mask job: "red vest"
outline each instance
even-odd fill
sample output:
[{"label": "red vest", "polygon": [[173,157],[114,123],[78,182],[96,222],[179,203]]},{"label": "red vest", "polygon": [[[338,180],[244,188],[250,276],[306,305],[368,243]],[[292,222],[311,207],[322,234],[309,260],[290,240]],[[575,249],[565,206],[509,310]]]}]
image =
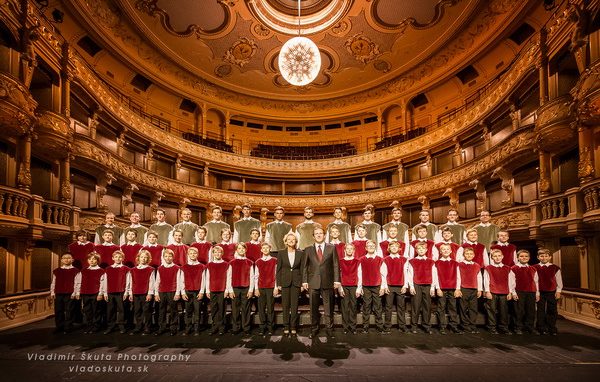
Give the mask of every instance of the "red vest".
[{"label": "red vest", "polygon": [[404,269],[407,260],[405,257],[401,256],[397,258],[393,258],[387,255],[384,260],[387,267],[387,282],[389,286],[402,286],[405,284]]},{"label": "red vest", "polygon": [[339,261],[343,260],[345,256],[345,246],[346,244],[342,242],[336,244],[332,244],[335,246]]},{"label": "red vest", "polygon": [[490,251],[492,249],[498,249],[502,251],[503,255],[502,263],[510,267],[514,266],[515,265],[514,260],[514,256],[517,249],[517,248],[514,244],[502,245],[495,244],[490,247]]},{"label": "red vest", "polygon": [[176,292],[178,288],[177,287],[177,275],[180,269],[180,266],[176,265],[170,267],[166,267],[162,265],[158,267],[157,271],[160,276],[160,282],[158,286],[158,292]]},{"label": "red vest", "polygon": [[460,247],[459,245],[453,242],[448,243],[440,242],[439,243],[435,243],[435,247],[436,247],[441,258],[441,248],[440,250],[441,245],[446,244],[450,245],[451,247],[451,254],[450,256],[452,260],[456,260],[456,255],[457,251]]},{"label": "red vest", "polygon": [[230,244],[217,244],[223,248],[223,254],[222,258],[225,262],[229,262],[233,260],[235,257],[235,252],[236,246],[235,242]]},{"label": "red vest", "polygon": [[537,264],[534,266],[537,270],[538,274],[538,284],[540,292],[555,292],[557,288],[556,274],[560,269],[557,265],[551,264],[547,266],[542,266],[541,264]]},{"label": "red vest", "polygon": [[81,269],[87,266],[87,257],[90,253],[94,251],[94,245],[91,241],[81,246],[78,242],[74,242],[69,244],[68,248],[74,259],[73,265],[78,268]]},{"label": "red vest", "polygon": [[76,276],[80,271],[76,267],[65,269],[60,267],[53,270],[53,273],[55,277],[55,285],[54,294],[72,294],[74,291],[74,280]]},{"label": "red vest", "polygon": [[484,267],[488,273],[489,277],[489,292],[496,294],[505,294],[505,295],[509,293],[509,277],[510,267],[503,265],[502,267],[498,267],[491,265]]},{"label": "red vest", "polygon": [[258,270],[259,275],[258,282],[258,288],[269,288],[271,289],[275,287],[275,274],[277,263],[277,257],[272,257],[268,260],[264,260],[260,258],[256,260],[255,265]]},{"label": "red vest", "polygon": [[201,286],[202,274],[207,267],[201,263],[194,265],[186,264],[181,267],[183,273],[185,288],[186,292],[199,291]]},{"label": "red vest", "polygon": [[409,260],[410,263],[413,269],[413,283],[421,285],[428,285],[432,284],[433,280],[432,275],[432,268],[434,265],[434,261],[428,257],[425,261],[416,257]]},{"label": "red vest", "polygon": [[354,257],[359,260],[364,256],[365,256],[367,252],[366,249],[366,244],[367,240],[356,240],[352,242],[354,244],[355,248],[355,252]]},{"label": "red vest", "polygon": [[207,266],[209,273],[209,284],[210,290],[207,292],[224,292],[226,288],[227,276],[227,271],[229,267],[229,263],[223,261],[218,263],[210,262]]},{"label": "red vest", "polygon": [[438,260],[435,264],[437,271],[438,280],[440,289],[457,289],[457,281],[458,263],[453,260],[446,261]]},{"label": "red vest", "polygon": [[191,247],[198,249],[198,261],[204,265],[208,264],[210,257],[210,251],[213,245],[209,242],[197,243],[191,243]]},{"label": "red vest", "polygon": [[461,247],[466,248],[471,248],[474,250],[474,254],[475,254],[474,258],[472,261],[480,265],[481,268],[485,267],[484,266],[484,260],[483,256],[485,248],[484,244],[478,243],[474,245],[473,245],[466,242],[461,245]]},{"label": "red vest", "polygon": [[461,277],[461,288],[476,289],[478,288],[477,277],[479,273],[480,275],[481,270],[480,265],[476,263],[468,264],[461,262],[458,265]]},{"label": "red vest", "polygon": [[134,295],[149,294],[153,294],[155,291],[149,291],[149,281],[154,271],[154,267],[149,266],[142,269],[136,267],[132,268],[130,272],[131,274],[132,292]]},{"label": "red vest", "polygon": [[[428,259],[432,259],[433,257],[433,252],[432,250],[435,245],[435,244],[432,240],[428,240],[426,241],[427,245],[427,253],[426,255]],[[417,257],[417,254],[415,245],[421,241],[419,240],[414,240],[410,243],[411,245],[415,251],[415,256],[413,257]]]},{"label": "red vest", "polygon": [[532,266],[521,267],[515,264],[511,269],[515,276],[515,280],[516,284],[515,289],[516,291],[527,292],[536,292],[536,288],[534,279],[536,271],[536,268]]},{"label": "red vest", "polygon": [[252,261],[246,258],[247,259],[234,259],[229,263],[232,268],[232,287],[241,288],[245,288],[250,286],[250,270],[253,265]]},{"label": "red vest", "polygon": [[[383,256],[386,257],[390,255],[389,250],[389,241],[382,241],[380,244]],[[405,251],[406,245],[404,242],[398,241],[399,246],[399,250],[398,255],[403,256]]]},{"label": "red vest", "polygon": [[155,246],[144,246],[142,249],[148,250],[151,254],[151,257],[149,265],[155,268],[156,268],[161,265],[162,259],[162,255],[164,248],[164,246],[158,244]]},{"label": "red vest", "polygon": [[254,263],[260,258],[262,257],[261,248],[261,244],[259,243],[255,243],[247,242],[246,245],[246,257]]},{"label": "red vest", "polygon": [[126,279],[127,273],[131,270],[127,266],[115,267],[110,266],[105,269],[106,277],[107,289],[107,293],[121,293],[125,292],[126,286]]},{"label": "red vest", "polygon": [[120,249],[120,247],[116,245],[111,245],[107,246],[103,245],[96,245],[95,247],[95,251],[100,254],[101,258],[100,263],[100,267],[105,268],[109,266],[112,262],[112,256],[114,252]]},{"label": "red vest", "polygon": [[355,258],[349,260],[343,259],[339,261],[340,273],[340,277],[342,286],[357,286],[358,282],[358,267],[361,262]]},{"label": "red vest", "polygon": [[135,265],[136,261],[136,257],[138,253],[143,247],[141,244],[135,243],[137,244],[131,245],[122,245],[121,248],[125,255],[124,258],[124,264],[129,267],[133,267]]},{"label": "red vest", "polygon": [[101,268],[95,269],[84,268],[81,272],[81,283],[80,294],[98,294],[100,287],[100,281],[102,277],[105,273],[105,270]]},{"label": "red vest", "polygon": [[382,282],[380,269],[383,262],[382,258],[378,256],[371,258],[364,256],[360,260],[362,275],[362,285],[367,287],[380,286]]},{"label": "red vest", "polygon": [[166,247],[174,252],[174,257],[173,261],[176,265],[180,266],[187,263],[187,254],[188,246],[184,244],[185,245],[177,245],[171,244]]}]

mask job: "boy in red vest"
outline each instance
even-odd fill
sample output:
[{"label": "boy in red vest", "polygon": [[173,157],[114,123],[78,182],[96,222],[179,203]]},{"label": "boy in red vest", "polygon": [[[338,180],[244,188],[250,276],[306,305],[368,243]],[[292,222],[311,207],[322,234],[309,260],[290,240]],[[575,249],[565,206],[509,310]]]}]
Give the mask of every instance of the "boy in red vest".
[{"label": "boy in red vest", "polygon": [[52,279],[50,289],[50,296],[54,301],[55,323],[56,328],[55,333],[63,332],[65,334],[69,333],[72,329],[73,317],[75,306],[75,290],[79,289],[79,285],[81,278],[79,270],[72,265],[74,260],[70,253],[64,253],[61,257],[61,266],[53,270],[52,275]]},{"label": "boy in red vest", "polygon": [[495,249],[491,251],[492,263],[484,268],[484,287],[486,299],[485,305],[488,321],[488,328],[491,334],[511,334],[508,330],[508,301],[512,299],[512,295],[510,294],[509,281],[511,269],[502,262],[503,255],[501,250]]},{"label": "boy in red vest", "polygon": [[142,247],[143,250],[147,250],[151,255],[151,259],[149,265],[154,268],[160,267],[162,257],[162,253],[165,247],[158,243],[158,233],[154,231],[148,231],[146,237],[146,241],[147,241],[146,245]]},{"label": "boy in red vest", "polygon": [[198,250],[198,261],[204,265],[208,264],[210,260],[210,254],[212,243],[207,241],[206,242],[207,229],[201,225],[197,230],[196,235],[196,241],[190,245]]},{"label": "boy in red vest", "polygon": [[440,258],[435,263],[438,279],[437,294],[438,298],[437,303],[437,314],[440,325],[440,334],[445,335],[448,326],[453,333],[463,334],[458,328],[457,300],[456,299],[460,291],[460,275],[457,262],[451,258],[452,252],[452,247],[448,244],[444,244],[440,246]]},{"label": "boy in red vest", "polygon": [[125,292],[130,290],[130,284],[131,280],[129,272],[130,268],[126,267],[123,263],[124,259],[123,251],[117,250],[112,255],[113,264],[105,269],[106,276],[103,284],[101,288],[104,299],[107,303],[107,329],[104,333],[105,335],[111,333],[118,324],[121,335],[125,333],[125,318],[124,301],[129,295]]},{"label": "boy in red vest", "polygon": [[516,315],[515,326],[515,334],[522,334],[524,331],[528,333],[533,333],[533,329],[535,316],[535,305],[539,298],[539,292],[537,268],[529,265],[530,255],[529,251],[525,250],[519,250],[517,254],[518,263],[511,267],[510,287],[512,298],[515,302],[515,311]]},{"label": "boy in red vest", "polygon": [[387,268],[382,257],[376,254],[377,247],[374,241],[367,239],[366,246],[367,254],[360,259],[360,269],[358,283],[356,291],[356,298],[363,296],[363,332],[368,334],[369,328],[370,315],[374,313],[377,330],[381,333],[385,333],[384,330],[382,314],[382,303],[381,298],[384,294],[387,287]]},{"label": "boy in red vest", "polygon": [[539,249],[538,256],[539,264],[534,265],[537,269],[540,298],[537,304],[537,319],[536,328],[540,334],[544,334],[549,333],[553,335],[557,335],[556,320],[558,315],[557,306],[557,301],[560,299],[563,286],[561,271],[559,267],[551,263],[551,255],[549,249]]},{"label": "boy in red vest", "polygon": [[186,330],[181,334],[185,336],[193,332],[194,336],[198,336],[199,332],[200,316],[202,300],[201,293],[204,289],[206,266],[198,261],[198,249],[191,246],[188,250],[188,261],[181,268],[183,275],[184,288],[180,291],[182,299],[184,300],[185,318]]},{"label": "boy in red vest", "polygon": [[465,248],[472,248],[475,254],[474,261],[479,264],[481,268],[488,266],[490,262],[487,250],[483,244],[477,242],[478,238],[478,234],[477,230],[472,228],[472,229],[467,230],[466,235],[467,240],[463,243],[459,249],[458,249],[456,258],[459,263],[463,260],[463,253]]},{"label": "boy in red vest", "polygon": [[409,254],[410,258],[416,257],[416,245],[419,243],[425,243],[427,251],[426,253],[426,257],[435,261],[438,259],[439,255],[437,248],[435,246],[435,242],[426,238],[428,233],[426,225],[418,225],[413,229],[416,230],[416,239],[410,243],[412,249]]},{"label": "boy in red vest", "polygon": [[125,258],[124,263],[126,266],[131,268],[135,266],[138,253],[144,247],[138,243],[137,238],[138,232],[134,229],[127,229],[124,234],[125,242],[120,248],[124,254]]},{"label": "boy in red vest", "polygon": [[210,305],[212,324],[212,328],[208,335],[213,335],[218,332],[219,336],[225,334],[225,324],[224,320],[225,310],[225,297],[228,297],[231,290],[231,268],[229,264],[222,259],[223,249],[219,244],[212,248],[212,260],[207,266],[205,280],[205,295],[210,301]]},{"label": "boy in red vest", "polygon": [[88,254],[87,262],[88,266],[81,270],[81,281],[78,288],[75,292],[75,299],[82,300],[85,325],[84,333],[89,334],[98,332],[100,329],[102,316],[101,318],[98,301],[103,300],[103,296],[100,292],[100,286],[105,276],[105,271],[99,267],[100,255],[95,252]]},{"label": "boy in red vest", "polygon": [[[344,334],[351,333],[356,335],[357,301],[357,287],[359,283],[360,265],[360,261],[354,257],[355,248],[353,243],[345,244],[345,256],[339,261],[341,285],[338,292],[342,298],[341,303],[341,309]],[[333,236],[333,231],[338,227],[330,227]]]},{"label": "boy in red vest", "polygon": [[390,253],[389,246],[391,242],[396,242],[400,247],[398,252],[400,256],[409,257],[409,251],[404,242],[398,241],[398,228],[392,224],[387,230],[387,239],[380,243],[381,252],[384,257],[389,256]]},{"label": "boy in red vest", "polygon": [[435,243],[435,247],[436,247],[439,254],[440,250],[440,246],[444,244],[450,245],[451,249],[451,256],[450,256],[452,260],[458,261],[456,257],[458,250],[460,246],[452,241],[453,235],[453,231],[448,227],[446,226],[441,229],[441,233],[442,241]]},{"label": "boy in red vest", "polygon": [[[177,334],[178,326],[178,303],[180,296],[183,283],[182,273],[180,267],[174,263],[174,251],[168,248],[163,251],[163,264],[157,268],[156,274],[154,295],[155,301],[160,303],[159,308],[159,329],[155,334],[157,337],[167,331],[167,324],[169,324],[171,337]],[[170,323],[167,322],[167,310],[170,310]]]},{"label": "boy in red vest", "polygon": [[335,246],[338,256],[338,260],[342,260],[343,259],[345,255],[345,251],[346,243],[340,241],[340,236],[341,236],[339,228],[334,225],[329,228],[329,239],[330,237],[329,243]]},{"label": "boy in red vest", "polygon": [[235,258],[229,262],[231,269],[231,283],[232,289],[229,295],[232,300],[232,333],[237,334],[243,330],[245,336],[250,335],[251,325],[250,320],[251,316],[250,305],[250,300],[254,294],[255,276],[253,262],[246,257],[246,243],[238,243],[236,246]]},{"label": "boy in red vest", "polygon": [[[173,263],[178,266],[185,264],[187,260],[187,254],[188,246],[183,243],[183,231],[179,230],[180,229],[175,229],[172,234],[173,243],[168,245],[166,249],[170,249],[173,253]],[[164,260],[164,254],[163,257]]]},{"label": "boy in red vest", "polygon": [[272,334],[274,330],[274,299],[278,294],[278,290],[276,286],[276,274],[277,258],[270,255],[271,245],[265,241],[261,246],[261,251],[262,257],[256,260],[255,265],[255,284],[254,293],[258,300],[258,311],[261,327],[259,331],[259,335]]},{"label": "boy in red vest", "polygon": [[[387,268],[387,287],[385,290],[385,296],[386,302],[384,319],[385,331],[390,333],[392,324],[392,309],[395,303],[399,330],[402,334],[407,332],[405,317],[405,296],[408,289],[408,275],[409,267],[407,258],[401,255],[404,244],[397,241],[391,241],[388,246],[389,256],[384,258],[384,262]],[[398,229],[394,226],[390,226],[388,232]]]},{"label": "boy in red vest", "polygon": [[354,255],[356,259],[360,260],[367,252],[366,248],[367,238],[367,230],[365,226],[361,224],[356,226],[356,234],[357,238],[351,243],[355,246],[355,251]]},{"label": "boy in red vest", "polygon": [[231,230],[228,228],[223,228],[221,231],[221,241],[219,245],[222,247],[223,251],[222,259],[227,262],[229,262],[234,259],[235,254],[236,250],[236,243],[231,242],[232,236]]},{"label": "boy in red vest", "polygon": [[254,263],[262,257],[261,248],[261,244],[259,240],[260,235],[260,231],[256,228],[252,228],[250,232],[250,238],[251,240],[246,243],[246,257]]},{"label": "boy in red vest", "polygon": [[87,265],[88,255],[94,251],[94,244],[87,240],[87,233],[84,231],[78,231],[76,234],[76,241],[68,245],[68,250],[72,255],[74,259],[73,266],[79,269],[83,268]]},{"label": "boy in red vest", "polygon": [[500,230],[497,235],[498,240],[495,244],[491,245],[490,249],[500,249],[503,253],[503,263],[511,267],[517,263],[517,248],[515,245],[508,242],[509,238],[509,233],[505,230]]},{"label": "boy in red vest", "polygon": [[143,335],[149,335],[150,331],[152,308],[152,304],[155,287],[155,283],[154,268],[150,266],[151,254],[148,250],[141,250],[136,257],[136,266],[130,270],[131,279],[130,288],[127,292],[129,299],[133,304],[133,313],[135,324],[135,329],[129,334],[132,335],[139,333],[143,330]]},{"label": "boy in red vest", "polygon": [[[412,298],[411,329],[412,333],[418,333],[417,329],[419,316],[420,314],[422,318],[422,326],[425,333],[432,334],[430,327],[431,311],[431,299],[435,294],[435,289],[438,283],[437,276],[437,272],[434,260],[428,257],[430,248],[429,243],[420,240],[414,247],[417,255],[414,258],[409,260],[409,285]],[[417,231],[423,233],[421,228]]]},{"label": "boy in red vest", "polygon": [[99,254],[101,258],[100,263],[100,268],[105,268],[109,266],[111,262],[113,253],[118,250],[120,250],[120,246],[113,244],[114,235],[112,230],[106,229],[102,234],[102,244],[95,245],[95,251]]},{"label": "boy in red vest", "polygon": [[457,294],[457,298],[460,298],[460,312],[462,325],[462,329],[470,333],[474,334],[478,333],[476,325],[478,310],[478,298],[482,297],[483,285],[483,280],[480,265],[473,261],[475,254],[472,248],[465,248],[463,252],[463,261],[458,263],[458,267],[460,275],[460,289]]}]

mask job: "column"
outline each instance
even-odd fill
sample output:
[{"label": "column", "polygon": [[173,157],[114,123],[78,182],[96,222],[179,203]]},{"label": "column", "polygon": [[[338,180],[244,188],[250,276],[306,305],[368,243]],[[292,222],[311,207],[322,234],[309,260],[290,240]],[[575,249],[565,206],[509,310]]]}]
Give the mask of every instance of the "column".
[{"label": "column", "polygon": [[380,108],[378,108],[376,114],[378,122],[378,132],[377,139],[379,140],[383,138],[385,136],[384,131],[384,127],[385,123],[383,120],[383,115]]},{"label": "column", "polygon": [[322,180],[321,183],[321,194],[324,195],[325,195],[325,181]]},{"label": "column", "polygon": [[484,142],[484,146],[486,151],[490,149],[491,145],[491,132],[489,131],[489,127],[485,121],[480,121],[480,125],[482,128],[482,137]]},{"label": "column", "polygon": [[226,142],[224,143],[229,143],[230,139],[230,113],[231,112],[227,111],[225,117],[225,124],[224,129],[223,140]]},{"label": "column", "polygon": [[282,195],[285,195],[286,188],[285,185],[285,181],[282,181]]},{"label": "column", "polygon": [[242,192],[245,193],[246,191],[246,179],[244,178],[242,178]]},{"label": "column", "polygon": [[203,139],[206,139],[207,135],[207,130],[206,126],[207,122],[207,112],[208,110],[206,104],[204,104],[201,113],[201,134]]},{"label": "column", "polygon": [[427,168],[426,175],[427,177],[431,177],[433,173],[432,163],[432,159],[431,152],[428,150],[426,150],[425,153],[426,156],[425,161],[425,165]]},{"label": "column", "polygon": [[400,160],[397,160],[398,168],[398,184],[404,184],[404,175],[403,162],[400,158]]},{"label": "column", "polygon": [[517,106],[515,103],[511,103],[509,107],[509,114],[511,119],[512,125],[512,129],[513,131],[517,130],[520,126],[521,118],[521,111]]},{"label": "column", "polygon": [[539,191],[540,197],[544,197],[548,196],[552,194],[552,190],[551,175],[550,173],[551,169],[550,154],[542,149],[539,149]]},{"label": "column", "polygon": [[364,175],[362,178],[362,190],[363,192],[366,191],[366,178]]},{"label": "column", "polygon": [[536,64],[536,68],[538,69],[539,73],[540,104],[540,106],[544,105],[548,101],[549,97],[548,80],[548,63],[547,32],[545,28],[540,29],[540,38],[539,43],[540,51],[540,55]]},{"label": "column", "polygon": [[204,186],[206,187],[210,187],[210,179],[209,174],[210,176],[209,169],[209,164],[210,163],[206,162],[204,168],[203,174],[203,178]]},{"label": "column", "polygon": [[156,162],[153,156],[153,153],[154,143],[150,143],[146,153],[146,168],[148,171],[155,172],[156,170]]},{"label": "column", "polygon": [[71,153],[69,152],[65,157],[60,160],[60,168],[59,170],[60,180],[59,197],[61,202],[66,203],[71,203],[71,194],[70,171],[70,167]]},{"label": "column", "polygon": [[458,138],[454,138],[453,140],[455,145],[453,157],[453,161],[454,167],[457,167],[463,164],[463,160],[462,147],[460,142]]},{"label": "column", "polygon": [[69,66],[70,47],[69,44],[65,42],[62,46],[61,71],[61,114],[65,115],[68,119],[70,116],[70,85],[73,78],[73,73]]},{"label": "column", "polygon": [[126,130],[123,130],[117,137],[116,141],[117,145],[117,155],[120,157],[124,156],[123,155],[124,148],[125,142]]},{"label": "column", "polygon": [[29,191],[31,186],[31,145],[33,137],[33,128],[29,128],[26,133],[19,138],[17,144],[17,164],[18,162],[17,181],[16,183],[18,188],[25,191]]},{"label": "column", "polygon": [[595,175],[594,156],[594,143],[593,130],[579,122],[578,131],[579,160],[578,169],[578,175],[581,185],[594,179]]}]

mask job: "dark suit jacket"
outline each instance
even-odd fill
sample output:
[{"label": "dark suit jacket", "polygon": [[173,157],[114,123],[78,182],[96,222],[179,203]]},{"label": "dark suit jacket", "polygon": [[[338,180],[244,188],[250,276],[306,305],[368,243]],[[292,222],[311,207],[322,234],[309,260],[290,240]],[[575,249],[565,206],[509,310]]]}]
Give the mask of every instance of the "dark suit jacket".
[{"label": "dark suit jacket", "polygon": [[294,264],[290,264],[287,250],[288,249],[277,251],[277,257],[276,280],[277,286],[286,287],[294,286],[297,287],[301,287],[302,281],[302,265],[304,262],[304,252],[298,249],[296,250],[295,255]]},{"label": "dark suit jacket", "polygon": [[333,288],[333,282],[340,282],[339,262],[336,247],[330,244],[324,244],[323,257],[323,261],[319,262],[315,245],[310,246],[304,249],[305,253],[305,262],[302,268],[303,270],[303,283],[308,283],[310,289]]}]

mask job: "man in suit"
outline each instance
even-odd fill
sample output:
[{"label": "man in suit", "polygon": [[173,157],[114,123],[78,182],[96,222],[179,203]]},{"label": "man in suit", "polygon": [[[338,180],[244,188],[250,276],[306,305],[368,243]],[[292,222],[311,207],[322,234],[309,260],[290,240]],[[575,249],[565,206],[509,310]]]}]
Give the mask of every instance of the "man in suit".
[{"label": "man in suit", "polygon": [[320,314],[319,313],[319,298],[322,297],[326,322],[327,335],[332,336],[333,328],[334,288],[340,288],[340,276],[338,258],[337,252],[335,246],[325,242],[324,230],[320,227],[315,227],[313,233],[315,244],[306,248],[304,262],[302,269],[303,284],[303,288],[309,291],[311,318],[311,333],[308,338],[313,338],[317,336],[319,329]]},{"label": "man in suit", "polygon": [[284,330],[284,335],[296,335],[296,329],[298,322],[298,302],[302,280],[302,266],[304,263],[304,253],[300,250],[296,248],[297,242],[296,236],[292,233],[288,233],[284,238],[286,248],[277,252],[276,281],[277,286],[281,295],[282,311]]}]

